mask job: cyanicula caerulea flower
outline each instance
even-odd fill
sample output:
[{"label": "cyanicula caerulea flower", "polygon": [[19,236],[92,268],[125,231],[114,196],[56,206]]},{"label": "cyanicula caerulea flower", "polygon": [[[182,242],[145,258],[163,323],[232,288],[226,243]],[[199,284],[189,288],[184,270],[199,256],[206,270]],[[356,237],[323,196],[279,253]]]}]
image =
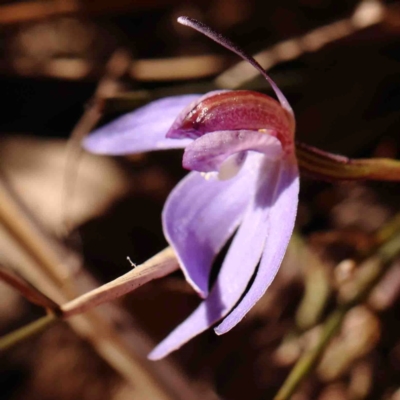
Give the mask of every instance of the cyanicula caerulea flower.
[{"label": "cyanicula caerulea flower", "polygon": [[[195,336],[219,322],[215,329],[216,334],[223,334],[235,326],[263,295],[273,280],[280,266],[293,230],[298,204],[299,178],[294,143],[295,122],[292,110],[284,95],[256,61],[229,41],[199,22],[182,16],[179,22],[196,29],[246,59],[270,82],[279,102],[266,95],[251,91],[217,91],[202,95],[184,95],[157,100],[97,130],[85,140],[84,147],[91,152],[105,154],[120,154],[169,149],[184,148],[183,167],[192,171],[176,186],[167,199],[162,216],[164,235],[175,252],[186,279],[204,300],[192,314],[152,351],[149,358],[160,359]],[[213,285],[209,293],[209,276],[214,259],[234,233],[233,240]]]}]

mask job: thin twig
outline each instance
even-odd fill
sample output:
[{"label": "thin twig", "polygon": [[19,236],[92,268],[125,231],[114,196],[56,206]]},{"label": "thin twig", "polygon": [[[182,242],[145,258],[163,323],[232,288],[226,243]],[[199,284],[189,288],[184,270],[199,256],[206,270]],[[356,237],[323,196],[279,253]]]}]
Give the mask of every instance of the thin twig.
[{"label": "thin twig", "polygon": [[6,335],[0,338],[0,351],[4,351],[37,334],[54,323],[58,320],[55,314],[50,313],[45,316]]},{"label": "thin twig", "polygon": [[[255,55],[254,57],[261,65],[264,69],[268,70],[280,63],[296,59],[308,52],[314,52],[319,50],[326,45],[333,42],[351,35],[360,30],[381,23],[389,13],[389,9],[392,11],[395,7],[387,7],[378,0],[362,0],[350,17],[319,27],[314,30],[308,32],[301,36],[292,38],[278,43]],[[242,87],[249,81],[255,78],[260,74],[250,65],[246,62],[242,61],[220,74],[214,81],[217,87],[223,88],[236,89]]]},{"label": "thin twig", "polygon": [[[177,368],[169,363],[152,364],[145,358],[143,353],[149,352],[152,345],[139,331],[137,327],[132,328],[132,320],[130,316],[124,317],[124,322],[129,330],[129,335],[125,338],[114,328],[115,316],[120,315],[121,310],[107,304],[110,311],[106,314],[92,311],[67,320],[78,334],[89,341],[99,354],[129,382],[137,388],[143,399],[160,399],[164,400],[181,399],[197,399],[198,396],[192,385]],[[81,267],[79,271],[79,281],[75,282],[70,275],[70,269],[66,262],[70,259],[77,259],[76,255],[61,244],[50,238],[27,213],[27,211],[4,184],[0,180],[0,221],[6,228],[25,255],[29,256],[26,263],[18,264],[18,270],[25,279],[58,304],[66,303],[77,295],[77,285],[90,291],[95,285],[92,277]]]},{"label": "thin twig", "polygon": [[[70,272],[68,267],[65,262],[60,262],[60,257],[55,248],[50,237],[44,233],[27,213],[23,206],[11,189],[6,183],[0,180],[0,221],[14,239],[39,266],[47,276],[48,280],[52,280],[64,283]],[[50,288],[51,284],[45,283],[46,289],[40,290],[53,300],[59,298]]]},{"label": "thin twig", "polygon": [[[173,272],[179,268],[176,258],[172,249],[169,247],[167,248],[126,274],[83,295],[55,309],[54,312],[0,338],[0,350],[5,350],[41,331],[47,326],[53,323],[58,319],[66,319],[75,315],[81,314],[99,305],[113,300],[122,296],[127,293],[131,292],[149,281],[163,277]],[[15,281],[14,276],[13,287],[15,282],[17,282],[19,288],[21,284],[28,286],[24,281]],[[8,274],[4,274],[7,280],[12,275]],[[3,269],[0,269],[0,277],[3,277]],[[27,291],[24,286],[23,292]],[[47,305],[38,304],[44,307]]]},{"label": "thin twig", "polygon": [[0,279],[8,284],[15,289],[24,297],[29,301],[39,306],[50,310],[55,311],[59,309],[58,305],[47,296],[36,288],[31,285],[25,280],[19,276],[14,272],[0,265]]},{"label": "thin twig", "polygon": [[118,80],[128,69],[130,59],[128,55],[125,51],[120,49],[114,52],[105,68],[105,74],[98,84],[95,92],[84,113],[75,126],[68,141],[66,151],[62,198],[61,210],[62,222],[62,227],[68,232],[71,227],[69,221],[71,213],[71,208],[77,176],[79,160],[82,153],[81,142],[84,137],[95,127],[100,120],[103,113],[104,99],[118,93]]},{"label": "thin twig", "polygon": [[170,246],[141,265],[137,266],[131,271],[106,284],[83,295],[62,306],[60,310],[63,318],[67,318],[84,312],[106,302],[113,300],[122,296],[153,280],[166,276],[179,269],[179,266],[173,251]]},{"label": "thin twig", "polygon": [[73,0],[61,1],[63,0],[53,0],[51,1],[33,1],[17,2],[1,5],[0,10],[0,24],[3,26],[43,20],[53,17],[75,14],[96,15],[110,15],[110,13],[134,11],[152,9],[172,4],[172,0],[148,0],[142,1],[138,0],[134,1],[116,1],[112,2],[106,1],[89,1],[85,2]]}]

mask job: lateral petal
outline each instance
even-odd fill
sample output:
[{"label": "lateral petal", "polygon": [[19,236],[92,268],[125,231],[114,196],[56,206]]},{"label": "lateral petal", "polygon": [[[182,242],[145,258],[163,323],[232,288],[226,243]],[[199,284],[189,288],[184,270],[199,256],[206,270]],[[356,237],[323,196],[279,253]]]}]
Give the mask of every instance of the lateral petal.
[{"label": "lateral petal", "polygon": [[89,136],[84,139],[83,146],[86,150],[93,153],[117,155],[138,153],[149,151],[183,148],[192,141],[188,139],[177,140],[166,138],[166,134],[181,111],[190,104],[200,97],[200,95],[183,95],[181,96],[169,97],[157,100],[146,105],[134,111],[124,115],[92,132]]},{"label": "lateral petal", "polygon": [[[150,353],[149,358],[154,360],[162,358],[180,347],[185,343],[211,326],[230,312],[243,294],[254,272],[262,254],[268,229],[270,215],[269,210],[274,190],[273,190],[279,171],[279,163],[268,162],[268,169],[260,168],[259,172],[263,173],[262,186],[258,188],[257,195],[253,196],[239,229],[232,243],[210,294],[186,320],[180,325]],[[268,171],[268,179],[263,175]],[[243,191],[242,187],[238,185]]]},{"label": "lateral petal", "polygon": [[293,231],[297,212],[299,187],[299,177],[297,165],[291,162],[283,163],[280,176],[277,184],[275,200],[269,211],[270,216],[269,221],[267,237],[261,261],[253,283],[243,298],[233,311],[224,319],[222,323],[215,328],[215,332],[219,335],[227,332],[243,319],[243,318],[255,304],[264,294],[274,279],[279,269]]},{"label": "lateral petal", "polygon": [[175,251],[185,276],[187,280],[203,298],[208,294],[209,276],[212,264],[216,256],[236,229],[242,218],[255,190],[259,167],[263,157],[255,153],[248,156],[242,169],[234,179],[223,181],[212,179],[207,180],[197,172],[192,172],[175,187],[168,198],[164,207],[162,218],[165,237]]}]

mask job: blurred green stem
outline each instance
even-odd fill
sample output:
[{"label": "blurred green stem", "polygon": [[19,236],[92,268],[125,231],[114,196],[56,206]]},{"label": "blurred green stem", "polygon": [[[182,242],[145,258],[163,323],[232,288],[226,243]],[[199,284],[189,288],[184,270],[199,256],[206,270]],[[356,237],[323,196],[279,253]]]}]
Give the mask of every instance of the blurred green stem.
[{"label": "blurred green stem", "polygon": [[3,351],[36,334],[40,332],[57,321],[57,317],[54,313],[50,313],[45,316],[35,321],[0,338],[0,351]]},{"label": "blurred green stem", "polygon": [[321,334],[315,346],[303,354],[297,362],[275,397],[274,400],[289,400],[298,387],[313,369],[316,365],[333,336],[337,333],[347,312],[354,306],[364,300],[390,266],[394,260],[400,253],[400,233],[398,230],[389,240],[378,248],[374,255],[365,261],[360,269],[361,272],[357,279],[353,295],[337,306],[336,310],[332,312],[323,325]]},{"label": "blurred green stem", "polygon": [[329,316],[323,327],[323,330],[317,344],[311,349],[303,354],[294,367],[279,391],[273,400],[286,400],[291,398],[298,386],[311,371],[316,364],[320,357],[332,338],[339,329],[348,309],[343,307],[340,307]]},{"label": "blurred green stem", "polygon": [[384,158],[352,159],[339,155],[327,152],[309,145],[296,141],[296,154],[300,170],[316,178],[330,181],[345,180],[367,180],[390,181],[400,181],[400,160]]}]

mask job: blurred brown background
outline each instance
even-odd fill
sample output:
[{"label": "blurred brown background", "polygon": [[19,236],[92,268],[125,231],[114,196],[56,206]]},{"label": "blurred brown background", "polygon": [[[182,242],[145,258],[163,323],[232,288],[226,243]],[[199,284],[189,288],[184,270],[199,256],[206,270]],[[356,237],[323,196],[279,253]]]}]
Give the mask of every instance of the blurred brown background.
[{"label": "blurred brown background", "polygon": [[[266,83],[249,68],[231,69],[241,60],[206,38],[176,23],[178,15],[194,16],[230,37],[247,51],[256,54],[291,101],[297,118],[297,139],[350,157],[400,157],[400,10],[398,2],[311,0],[290,1],[232,0],[199,1],[157,0],[86,1],[82,0],[0,1],[0,133],[0,170],[3,181],[26,212],[52,244],[65,264],[59,279],[73,280],[75,293],[83,292],[130,270],[127,256],[139,264],[166,246],[161,230],[160,215],[165,197],[185,172],[180,167],[180,152],[168,152],[115,159],[85,155],[77,160],[79,171],[74,193],[66,198],[63,183],[66,167],[66,142],[79,118],[89,106],[111,58],[121,70],[111,81],[104,107],[102,123],[151,99],[175,93],[206,92],[215,87],[250,88],[270,93]],[[137,363],[166,388],[170,399],[271,399],[304,347],[311,343],[320,322],[334,306],[336,295],[348,266],[340,262],[360,257],[373,240],[373,234],[399,212],[400,194],[398,183],[352,183],[330,184],[303,178],[298,223],[298,240],[293,242],[277,279],[261,302],[233,332],[218,338],[212,331],[202,334],[171,357],[172,363],[157,367],[141,358],[197,305],[198,300],[179,273],[144,286],[113,306],[102,308],[101,316],[129,346],[133,354],[139,354]],[[340,337],[333,342],[315,372],[301,388],[295,399],[400,399],[400,276],[398,263],[393,266],[367,302],[348,312]],[[112,368],[94,334],[82,339],[66,324],[59,324],[0,356],[0,399],[91,399],[156,399],[130,368]],[[44,314],[0,281],[0,331],[4,334]],[[22,273],[36,268],[5,230],[0,231],[0,263]],[[66,203],[72,232],[62,233]]]}]

